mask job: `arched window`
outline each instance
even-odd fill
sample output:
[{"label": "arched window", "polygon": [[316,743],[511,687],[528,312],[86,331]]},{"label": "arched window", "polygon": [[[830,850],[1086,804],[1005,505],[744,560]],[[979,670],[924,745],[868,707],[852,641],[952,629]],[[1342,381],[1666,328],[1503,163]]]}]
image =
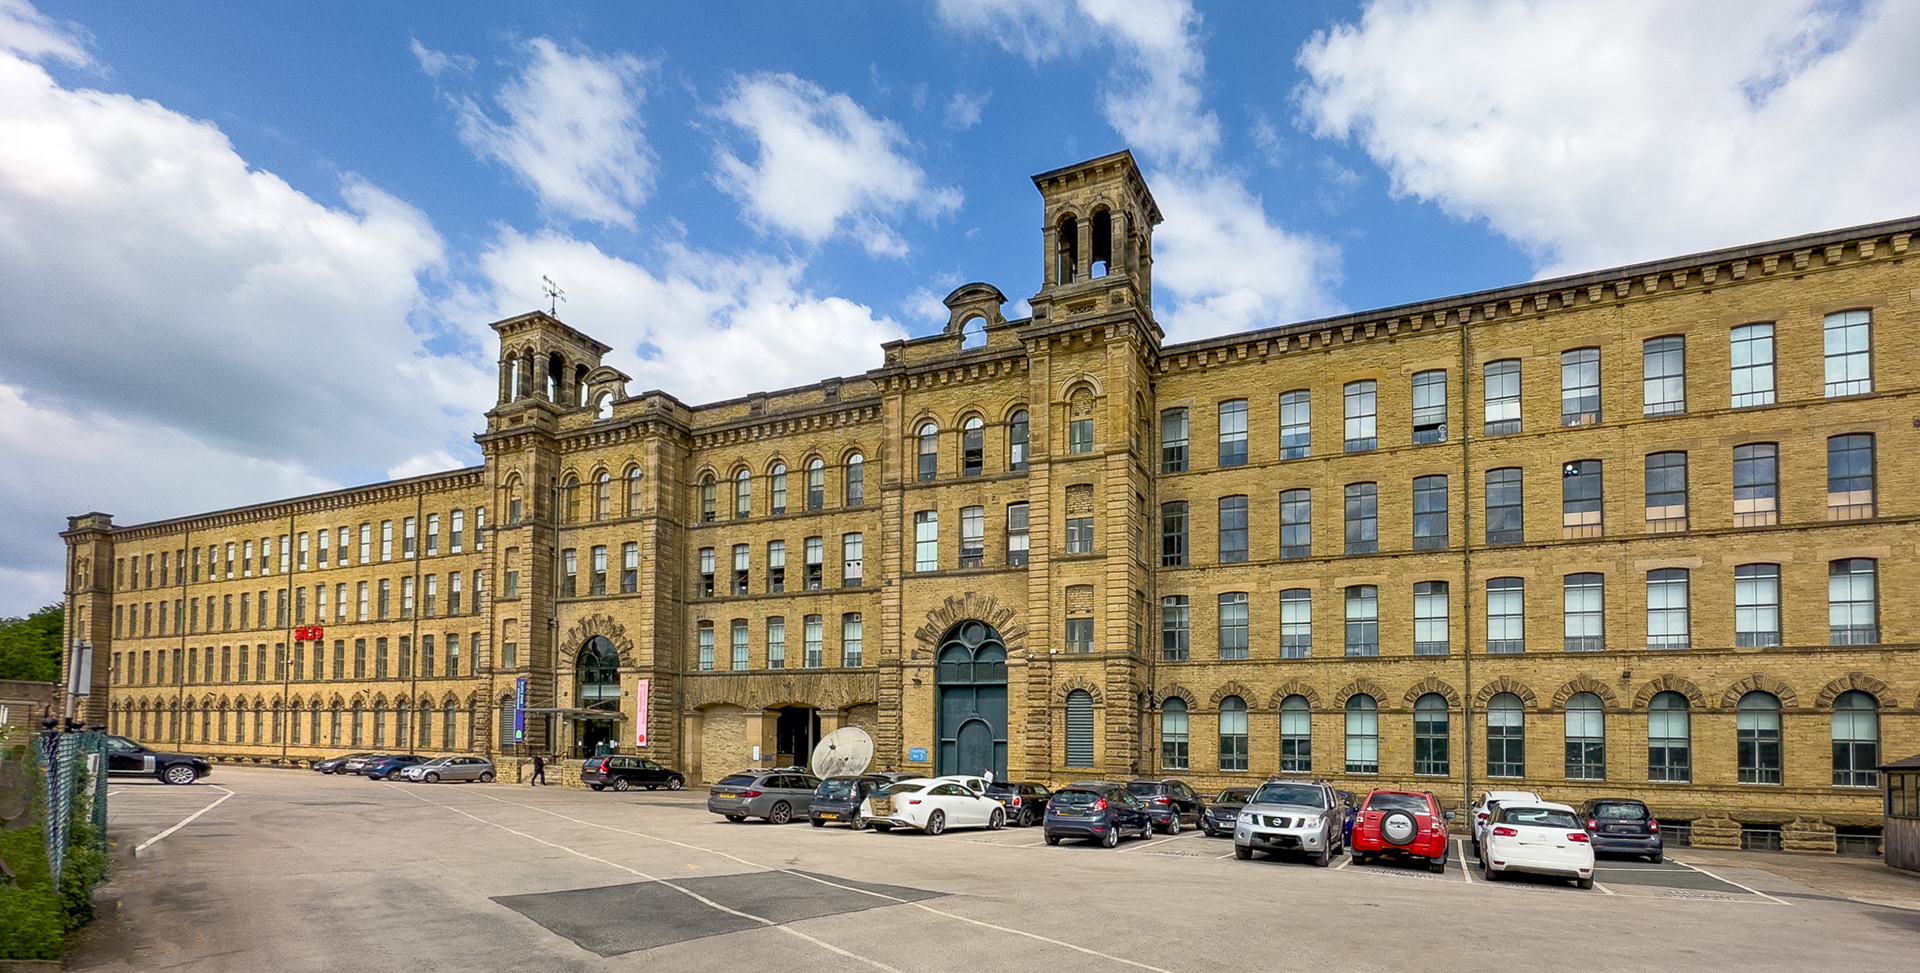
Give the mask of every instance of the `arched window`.
[{"label": "arched window", "polygon": [[1247,709],[1245,702],[1239,696],[1229,696],[1221,700],[1219,714],[1219,756],[1218,763],[1220,771],[1243,771],[1247,770],[1248,748],[1248,732]]},{"label": "arched window", "polygon": [[770,514],[784,514],[787,510],[787,466],[781,462],[776,462],[771,468],[769,474],[771,503]]},{"label": "arched window", "polygon": [[386,705],[384,700],[379,700],[374,703],[372,728],[373,733],[372,745],[377,748],[385,745],[386,717]]},{"label": "arched window", "polygon": [[1487,772],[1489,777],[1525,777],[1524,708],[1519,696],[1509,693],[1500,693],[1490,700],[1487,710]]},{"label": "arched window", "polygon": [[933,423],[929,422],[921,425],[917,431],[918,443],[918,481],[932,481],[937,474],[938,460],[938,427]]},{"label": "arched window", "polygon": [[1649,701],[1648,723],[1649,781],[1691,782],[1690,737],[1690,704],[1684,695],[1671,691],[1662,691]]},{"label": "arched window", "polygon": [[430,700],[423,699],[419,704],[417,720],[418,724],[419,747],[423,749],[432,748],[434,708]]},{"label": "arched window", "polygon": [[628,469],[625,474],[626,482],[626,516],[631,517],[641,516],[642,506],[642,470],[636,466]]},{"label": "arched window", "polygon": [[563,513],[564,523],[580,523],[579,494],[579,485],[577,479],[570,475],[563,482],[561,489],[561,505]]},{"label": "arched window", "polygon": [[1065,764],[1072,767],[1094,767],[1094,717],[1092,696],[1084,690],[1073,690],[1068,694],[1066,702],[1066,729]]},{"label": "arched window", "polygon": [[734,479],[734,490],[733,517],[737,519],[749,517],[751,513],[751,473],[743,468],[737,472]]},{"label": "arched window", "polygon": [[356,701],[351,712],[350,733],[351,746],[358,748],[363,745],[364,736],[365,711],[360,701]]},{"label": "arched window", "polygon": [[609,393],[602,393],[595,402],[595,408],[596,420],[601,421],[610,420],[613,416],[613,396]]},{"label": "arched window", "polygon": [[1860,787],[1877,787],[1879,783],[1877,769],[1879,762],[1877,700],[1867,693],[1852,689],[1835,698],[1832,726],[1833,760],[1833,782],[1835,786]]},{"label": "arched window", "polygon": [[499,699],[496,720],[498,744],[504,749],[517,743],[514,721],[515,710],[513,696],[504,695]]},{"label": "arched window", "polygon": [[442,747],[449,750],[457,748],[457,705],[453,699],[448,699],[442,705]]},{"label": "arched window", "polygon": [[850,506],[861,506],[864,502],[864,457],[856,452],[847,458],[845,472],[845,505]]},{"label": "arched window", "polygon": [[984,317],[974,316],[962,324],[962,338],[961,348],[963,351],[984,348],[987,343],[986,325]]},{"label": "arched window", "polygon": [[1450,720],[1449,705],[1445,697],[1436,693],[1427,693],[1418,698],[1414,707],[1414,773],[1418,775],[1446,776],[1450,774]]},{"label": "arched window", "polygon": [[816,457],[808,462],[807,469],[807,510],[816,511],[824,509],[825,484],[824,461]]},{"label": "arched window", "polygon": [[983,472],[984,456],[984,423],[977,415],[966,419],[963,426],[962,476],[978,476]]},{"label": "arched window", "polygon": [[1078,245],[1079,229],[1078,221],[1072,215],[1063,216],[1057,225],[1056,234],[1056,283],[1063,285],[1072,283],[1076,280],[1079,249]]},{"label": "arched window", "polygon": [[594,519],[599,520],[611,519],[612,513],[611,477],[608,472],[602,470],[597,476],[595,482],[594,507]]},{"label": "arched window", "polygon": [[1782,745],[1780,705],[1776,696],[1763,691],[1753,691],[1742,696],[1737,706],[1737,740],[1738,782],[1755,784],[1782,784]]},{"label": "arched window", "polygon": [[1566,702],[1564,731],[1565,747],[1565,777],[1570,780],[1605,780],[1605,758],[1604,715],[1600,698],[1593,693],[1583,692],[1572,695]]},{"label": "arched window", "polygon": [[1009,418],[1009,470],[1016,472],[1025,471],[1028,467],[1029,453],[1029,414],[1024,410],[1018,410]]},{"label": "arched window", "polygon": [[[509,525],[517,526],[522,522],[524,514],[523,503],[520,493],[520,484],[517,477],[509,477],[505,489]],[[345,553],[346,548],[343,541],[341,548],[340,562],[345,563]]]},{"label": "arched window", "polygon": [[411,724],[409,719],[410,709],[408,701],[403,699],[395,702],[395,729],[394,738],[396,747],[408,746],[410,742]]},{"label": "arched window", "polygon": [[1375,774],[1379,772],[1378,739],[1378,708],[1376,700],[1368,694],[1357,694],[1349,698],[1346,708],[1346,751],[1345,772],[1351,774]]},{"label": "arched window", "polygon": [[700,488],[700,522],[712,522],[716,520],[717,514],[717,484],[714,476],[710,473],[702,477]]},{"label": "arched window", "polygon": [[285,711],[282,701],[275,699],[272,705],[271,720],[271,742],[276,744],[285,741]]},{"label": "arched window", "polygon": [[1105,277],[1110,271],[1113,260],[1113,217],[1111,211],[1103,208],[1092,214],[1090,231],[1089,278]]},{"label": "arched window", "polygon": [[1189,715],[1187,703],[1177,696],[1167,700],[1163,707],[1161,724],[1161,763],[1164,770],[1184,770],[1188,768],[1189,758]]},{"label": "arched window", "polygon": [[1280,709],[1281,755],[1280,769],[1284,773],[1308,773],[1312,772],[1311,745],[1312,728],[1309,702],[1305,697],[1291,694],[1283,700]]},{"label": "arched window", "polygon": [[577,678],[576,697],[580,708],[618,711],[621,694],[618,653],[611,641],[603,636],[596,636],[588,640],[578,656],[576,668]]}]

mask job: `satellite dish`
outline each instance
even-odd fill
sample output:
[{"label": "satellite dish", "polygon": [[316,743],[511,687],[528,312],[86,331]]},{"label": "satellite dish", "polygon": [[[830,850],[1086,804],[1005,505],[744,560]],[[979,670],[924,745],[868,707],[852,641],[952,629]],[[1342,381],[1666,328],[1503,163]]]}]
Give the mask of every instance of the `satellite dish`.
[{"label": "satellite dish", "polygon": [[811,755],[810,766],[814,776],[821,777],[861,774],[870,766],[874,752],[874,742],[868,733],[856,727],[844,727],[829,734],[815,747]]}]

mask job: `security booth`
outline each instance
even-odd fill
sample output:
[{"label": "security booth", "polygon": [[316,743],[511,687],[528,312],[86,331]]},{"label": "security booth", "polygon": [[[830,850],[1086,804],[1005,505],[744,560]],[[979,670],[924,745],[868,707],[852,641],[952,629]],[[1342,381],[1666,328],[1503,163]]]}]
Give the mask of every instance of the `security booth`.
[{"label": "security booth", "polygon": [[1920,754],[1879,767],[1884,793],[1885,817],[1883,835],[1884,862],[1890,867],[1920,873]]}]

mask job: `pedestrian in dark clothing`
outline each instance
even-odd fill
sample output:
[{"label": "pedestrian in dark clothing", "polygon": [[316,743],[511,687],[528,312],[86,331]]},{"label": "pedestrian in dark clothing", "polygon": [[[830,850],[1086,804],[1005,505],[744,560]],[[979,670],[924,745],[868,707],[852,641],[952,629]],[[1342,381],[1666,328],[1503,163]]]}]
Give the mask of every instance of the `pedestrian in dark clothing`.
[{"label": "pedestrian in dark clothing", "polygon": [[530,786],[543,786],[547,783],[545,775],[546,762],[543,755],[535,754],[533,760],[534,772]]}]

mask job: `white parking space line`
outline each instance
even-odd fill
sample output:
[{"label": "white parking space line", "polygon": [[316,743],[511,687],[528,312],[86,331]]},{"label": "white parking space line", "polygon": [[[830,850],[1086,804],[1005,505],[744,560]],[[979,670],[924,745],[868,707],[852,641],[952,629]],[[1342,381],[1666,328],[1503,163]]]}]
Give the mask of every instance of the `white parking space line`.
[{"label": "white parking space line", "polygon": [[1340,862],[1332,867],[1332,870],[1345,870],[1351,865],[1353,861],[1350,848],[1348,854],[1344,856]]},{"label": "white parking space line", "polygon": [[223,792],[223,796],[139,845],[134,850],[135,857],[148,848],[176,832],[235,795],[233,791],[218,785],[207,785]]},{"label": "white parking space line", "polygon": [[1700,867],[1675,859],[1676,863],[1714,879],[1736,887],[1767,900],[1783,906],[1791,905],[1790,903],[1743,884],[1731,880]]},{"label": "white parking space line", "polygon": [[1455,839],[1454,844],[1461,863],[1460,874],[1467,884],[1474,884],[1474,880],[1471,875],[1471,871],[1467,864],[1468,860],[1464,839]]}]

